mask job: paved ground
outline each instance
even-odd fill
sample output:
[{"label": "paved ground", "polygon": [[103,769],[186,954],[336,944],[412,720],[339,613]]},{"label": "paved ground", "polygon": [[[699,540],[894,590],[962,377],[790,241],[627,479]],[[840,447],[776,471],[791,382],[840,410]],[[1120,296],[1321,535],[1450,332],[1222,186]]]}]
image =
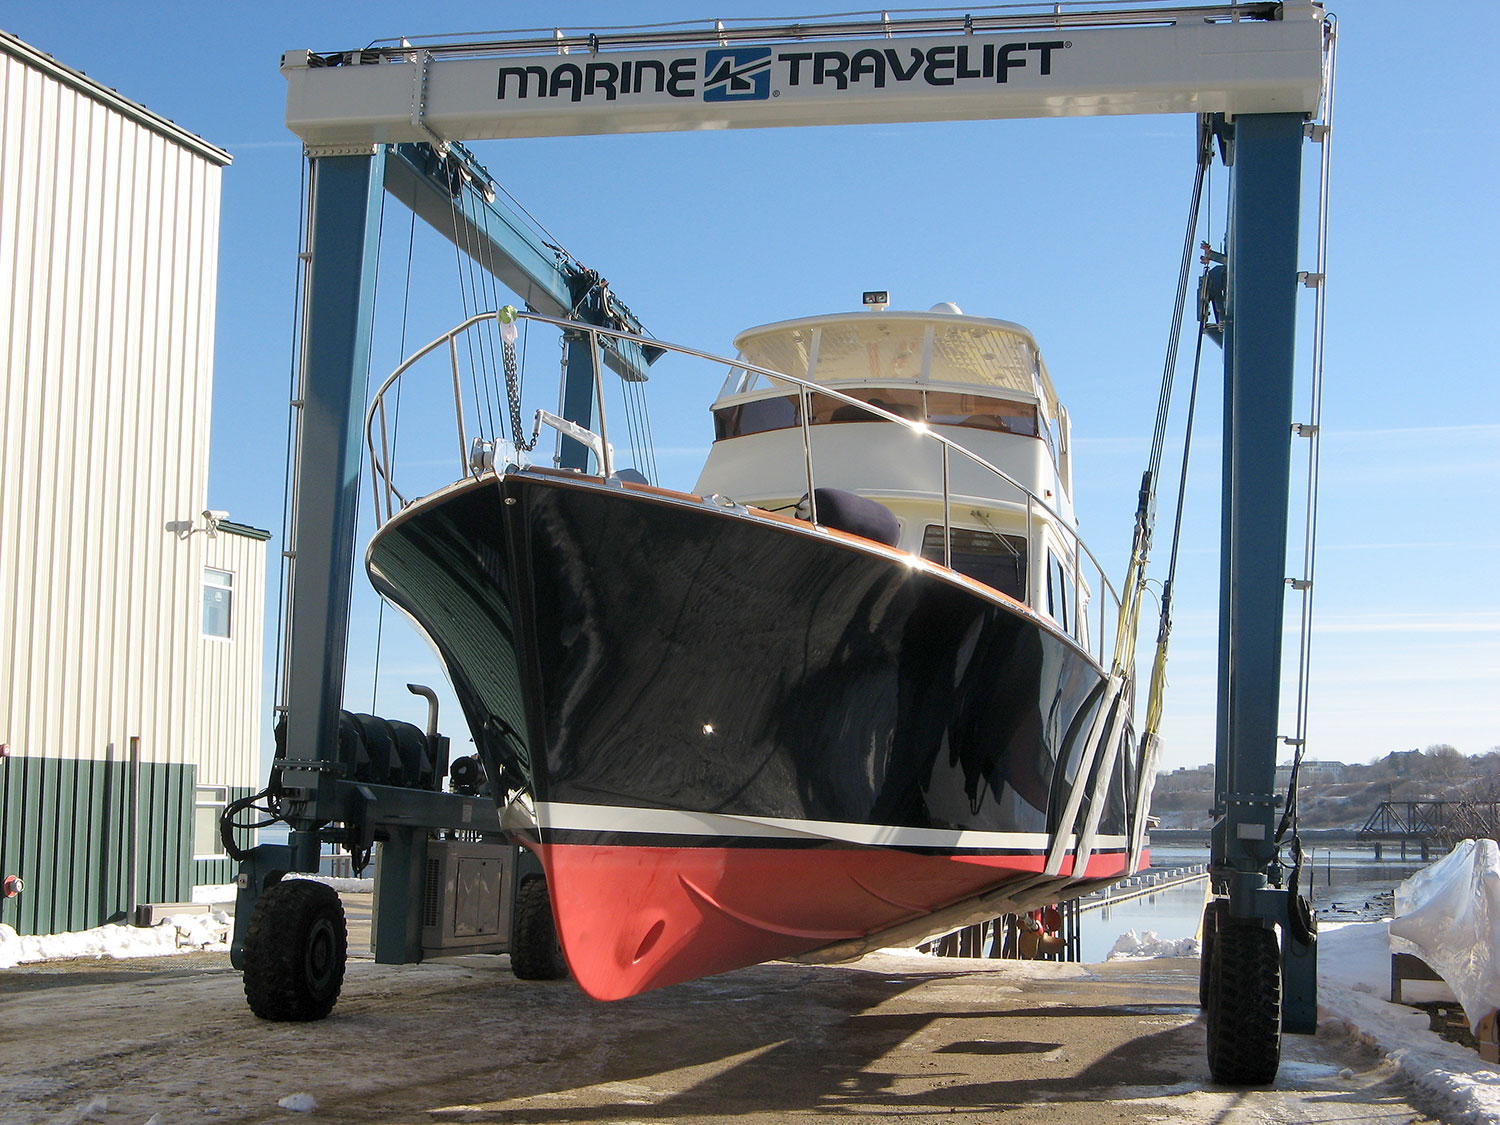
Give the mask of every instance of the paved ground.
[{"label": "paved ground", "polygon": [[1345,1038],[1289,1038],[1275,1089],[1240,1092],[1211,1086],[1203,1059],[1204,1030],[1196,1008],[1197,961],[1161,961],[1082,966],[923,959],[880,954],[851,967],[762,966],[608,1005],[589,1000],[568,983],[516,982],[504,957],[470,956],[395,968],[355,959],[335,1013],[324,1023],[273,1026],[251,1016],[225,955],[201,954],[143,962],[76,962],[23,967],[0,974],[0,1123],[80,1121],[91,1098],[109,1097],[93,1119],[108,1122],[247,1122],[297,1119],[276,1104],[285,1094],[306,1093],[316,1098],[315,1120],[339,1122],[492,1122],[561,1125],[589,1122],[712,1122],[730,1119],[758,1125],[823,1115],[847,1122],[1264,1122],[1425,1122],[1383,1059]]}]

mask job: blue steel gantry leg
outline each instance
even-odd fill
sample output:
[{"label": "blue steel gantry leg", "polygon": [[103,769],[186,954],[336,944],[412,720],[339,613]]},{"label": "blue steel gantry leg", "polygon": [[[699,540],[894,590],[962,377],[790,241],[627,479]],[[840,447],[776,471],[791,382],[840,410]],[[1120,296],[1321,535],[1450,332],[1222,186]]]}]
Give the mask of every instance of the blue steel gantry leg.
[{"label": "blue steel gantry leg", "polygon": [[[1277,813],[1275,790],[1291,442],[1299,212],[1304,117],[1299,113],[1240,116],[1233,125],[1233,169],[1228,256],[1228,323],[1225,339],[1225,419],[1216,798],[1218,814],[1212,838],[1211,872],[1215,890],[1229,899],[1221,924],[1240,935],[1218,948],[1256,949],[1242,938],[1255,927],[1280,929],[1280,981],[1269,980],[1268,987],[1282,986],[1281,1026],[1296,1033],[1316,1030],[1316,950],[1290,890],[1282,886],[1274,836]],[[1214,1054],[1215,1019],[1210,1013],[1210,1059]],[[1227,974],[1243,971],[1243,965],[1220,965]]]},{"label": "blue steel gantry leg", "polygon": [[261,845],[244,861],[236,914],[235,947],[243,949],[243,933],[259,893],[284,871],[317,871],[320,855],[319,826],[338,817],[335,790],[339,729],[355,543],[361,432],[366,399],[385,151],[377,145],[370,154],[312,159],[310,218],[294,526],[292,542],[293,561],[286,672],[287,729],[285,757],[280,761],[284,804],[292,830],[289,846]]},{"label": "blue steel gantry leg", "polygon": [[315,870],[317,841],[312,832],[322,810],[335,809],[334,778],[345,666],[356,531],[361,432],[366,401],[386,150],[378,145],[369,155],[314,158],[313,162],[302,391],[295,506],[294,558],[288,630],[286,759],[283,763],[282,785],[305,787],[316,802],[297,823],[297,869]]}]

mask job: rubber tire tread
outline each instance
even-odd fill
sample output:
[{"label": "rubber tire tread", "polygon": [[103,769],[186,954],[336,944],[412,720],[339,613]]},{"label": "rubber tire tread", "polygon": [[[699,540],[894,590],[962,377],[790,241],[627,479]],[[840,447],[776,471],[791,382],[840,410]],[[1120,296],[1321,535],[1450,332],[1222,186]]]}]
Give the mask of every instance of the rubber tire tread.
[{"label": "rubber tire tread", "polygon": [[1215,936],[1227,908],[1226,900],[1219,898],[1209,899],[1205,906],[1202,921],[1202,941],[1200,949],[1200,966],[1199,1003],[1200,1009],[1206,1009],[1208,1005],[1211,967],[1215,950]]},{"label": "rubber tire tread", "polygon": [[[306,1022],[324,1019],[332,1010],[341,990],[347,959],[347,929],[343,906],[336,891],[324,883],[301,879],[285,879],[267,888],[256,902],[247,927],[244,950],[244,990],[251,1010],[260,1018],[277,1022]],[[331,930],[333,940],[331,973],[314,975],[309,964],[309,943],[318,929]]]},{"label": "rubber tire tread", "polygon": [[1266,1086],[1274,1082],[1281,1060],[1282,986],[1280,950],[1275,932],[1254,921],[1223,916],[1219,921],[1210,971],[1207,1054],[1210,1072],[1216,1084],[1239,1086]]},{"label": "rubber tire tread", "polygon": [[545,879],[534,877],[523,882],[516,898],[512,945],[510,956],[513,975],[521,980],[560,980],[569,977],[569,969],[559,943]]}]

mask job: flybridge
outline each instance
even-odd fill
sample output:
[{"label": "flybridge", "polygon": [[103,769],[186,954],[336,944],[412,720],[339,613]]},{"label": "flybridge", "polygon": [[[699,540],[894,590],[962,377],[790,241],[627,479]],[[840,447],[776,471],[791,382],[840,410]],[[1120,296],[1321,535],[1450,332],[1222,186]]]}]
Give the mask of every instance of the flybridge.
[{"label": "flybridge", "polygon": [[398,142],[803,125],[1176,112],[1242,114],[1317,111],[1323,83],[1323,10],[1309,0],[1281,3],[1093,12],[1055,4],[1038,13],[745,27],[632,31],[526,39],[410,44],[328,55],[295,50],[284,55],[282,69],[289,83],[287,125],[312,147]]}]

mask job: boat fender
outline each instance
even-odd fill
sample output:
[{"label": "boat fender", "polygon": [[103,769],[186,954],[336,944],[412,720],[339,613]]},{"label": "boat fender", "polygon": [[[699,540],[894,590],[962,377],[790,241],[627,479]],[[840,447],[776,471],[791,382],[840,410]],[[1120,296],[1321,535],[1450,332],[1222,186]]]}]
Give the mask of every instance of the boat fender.
[{"label": "boat fender", "polygon": [[[831,488],[815,488],[814,493],[819,524],[895,547],[899,540],[901,528],[893,512],[880,503],[844,490]],[[797,518],[809,519],[809,510],[805,494],[797,506]]]}]

